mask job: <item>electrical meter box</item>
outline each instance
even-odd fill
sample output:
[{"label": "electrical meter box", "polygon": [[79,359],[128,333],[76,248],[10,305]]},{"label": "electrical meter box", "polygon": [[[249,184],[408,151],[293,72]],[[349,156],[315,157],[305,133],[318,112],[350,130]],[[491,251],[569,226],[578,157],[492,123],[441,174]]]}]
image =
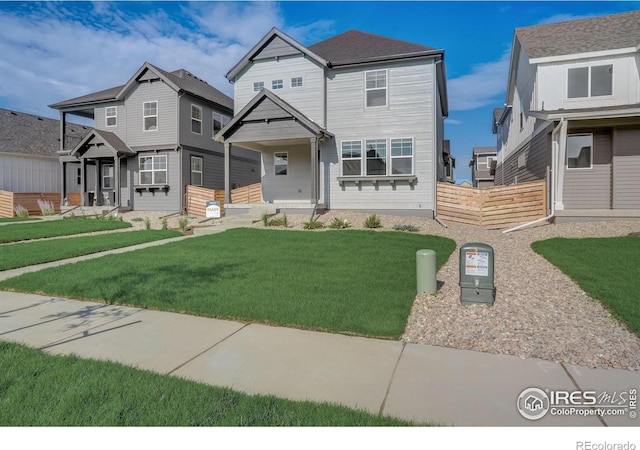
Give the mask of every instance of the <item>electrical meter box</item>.
[{"label": "electrical meter box", "polygon": [[478,304],[485,304],[490,306],[494,304],[496,291],[494,281],[494,251],[492,247],[486,244],[480,243],[467,243],[462,246],[460,250],[460,266],[459,285],[461,289],[461,305]]}]

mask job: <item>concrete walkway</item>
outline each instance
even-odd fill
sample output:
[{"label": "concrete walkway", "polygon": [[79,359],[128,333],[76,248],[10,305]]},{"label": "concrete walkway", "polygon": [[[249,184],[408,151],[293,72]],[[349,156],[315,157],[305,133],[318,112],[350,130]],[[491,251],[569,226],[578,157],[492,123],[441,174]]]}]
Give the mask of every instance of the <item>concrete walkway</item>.
[{"label": "concrete walkway", "polygon": [[[76,354],[82,357],[107,360],[218,386],[227,386],[250,394],[269,394],[296,400],[326,401],[385,415],[426,423],[469,426],[639,426],[640,419],[629,419],[629,411],[623,416],[568,415],[560,416],[549,413],[540,420],[532,421],[521,416],[516,407],[517,400],[523,390],[533,387],[554,391],[594,391],[610,395],[640,388],[640,374],[631,371],[594,369],[539,360],[383,340],[235,322],[82,301],[0,291],[0,339],[26,344],[52,354]],[[0,272],[0,280],[41,269],[162,244],[189,238],[184,236],[48,263]],[[241,217],[219,226],[194,229],[195,235],[215,233],[250,224],[252,219]]]},{"label": "concrete walkway", "polygon": [[112,360],[123,364],[250,393],[269,394],[296,400],[328,401],[404,419],[448,425],[481,426],[638,426],[640,421],[628,416],[604,417],[571,415],[554,416],[549,413],[537,422],[523,418],[515,406],[523,389],[533,387],[552,390],[593,390],[610,394],[625,392],[640,387],[640,375],[629,371],[592,369],[534,359],[522,360],[516,357],[389,341],[243,323],[51,297],[0,291],[0,339],[26,344],[52,354],[76,354],[82,357]]}]

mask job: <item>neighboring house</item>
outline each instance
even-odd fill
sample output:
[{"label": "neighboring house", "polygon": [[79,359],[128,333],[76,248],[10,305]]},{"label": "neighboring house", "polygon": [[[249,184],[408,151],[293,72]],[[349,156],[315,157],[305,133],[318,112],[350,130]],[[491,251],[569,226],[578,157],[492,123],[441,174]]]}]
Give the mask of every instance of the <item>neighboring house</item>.
[{"label": "neighboring house", "polygon": [[[448,113],[443,50],[352,30],[306,47],[274,27],[225,75],[234,85],[235,116],[216,137],[225,145],[226,154],[233,154],[239,147],[260,151],[262,158],[262,192],[264,202],[277,204],[281,210],[294,209],[312,211],[317,207],[403,213],[433,217],[435,207],[436,181],[445,179],[443,155],[443,120]],[[228,184],[226,188],[228,213],[231,209]]]},{"label": "neighboring house", "polygon": [[[60,164],[57,153],[59,149],[59,121],[47,118],[0,108],[0,190],[15,192],[53,193],[61,191],[61,175]],[[89,127],[68,122],[66,126],[66,134],[71,139],[75,139],[78,143],[89,131]]]},{"label": "neighboring house", "polygon": [[460,183],[457,184],[457,186],[464,187],[473,187],[473,185],[467,181],[465,180]]},{"label": "neighboring house", "polygon": [[495,110],[493,130],[497,135],[498,161],[496,172],[496,184],[510,184],[547,178],[548,182],[551,211],[559,221],[597,218],[640,217],[640,106],[640,10],[593,18],[515,29],[507,89],[506,107]]},{"label": "neighboring house", "polygon": [[[66,132],[61,131],[59,154],[65,176],[62,187],[63,197],[70,192],[81,192],[82,204],[89,206],[93,204],[120,206],[138,210],[182,211],[185,206],[185,185],[194,185],[214,189],[224,189],[225,180],[222,145],[214,140],[214,136],[233,115],[233,100],[184,69],[168,72],[145,62],[124,85],[60,102],[49,106],[60,111],[61,123],[65,123],[67,113],[92,119],[95,127],[79,142],[70,141]],[[246,150],[235,154],[229,181],[232,185],[244,185],[259,182],[259,156],[254,152]]]},{"label": "neighboring house", "polygon": [[451,154],[450,147],[450,140],[444,140],[443,152],[444,172],[445,177],[445,181],[455,184],[455,179],[454,174],[455,164],[456,158]]},{"label": "neighboring house", "polygon": [[472,159],[470,160],[469,167],[471,167],[472,181],[473,187],[478,188],[494,187],[494,176],[492,172],[492,166],[495,164],[497,151],[495,147],[474,147],[472,153]]}]

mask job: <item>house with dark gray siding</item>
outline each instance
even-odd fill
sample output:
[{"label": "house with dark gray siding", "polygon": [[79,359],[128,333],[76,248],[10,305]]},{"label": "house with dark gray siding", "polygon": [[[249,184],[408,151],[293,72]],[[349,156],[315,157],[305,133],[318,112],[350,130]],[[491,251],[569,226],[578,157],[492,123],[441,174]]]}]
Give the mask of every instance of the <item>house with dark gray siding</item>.
[{"label": "house with dark gray siding", "polygon": [[[234,85],[234,116],[218,134],[217,139],[224,144],[227,157],[242,149],[250,149],[261,153],[262,200],[282,211],[314,211],[318,208],[372,211],[433,217],[435,209],[436,181],[445,181],[443,120],[448,114],[448,109],[443,50],[353,30],[306,47],[274,27],[225,75]],[[251,205],[230,204],[228,182],[225,189],[227,214],[247,210]],[[233,169],[233,159],[226,157],[229,162]]]},{"label": "house with dark gray siding", "polygon": [[494,177],[492,169],[495,163],[497,151],[495,147],[474,147],[472,151],[472,157],[469,163],[471,170],[473,187],[478,188],[494,187]]},{"label": "house with dark gray siding", "polygon": [[[224,154],[222,145],[214,140],[214,136],[229,120],[233,114],[233,100],[201,79],[184,69],[169,72],[145,62],[125,84],[50,105],[60,112],[60,141],[58,153],[63,176],[61,189],[63,198],[72,192],[80,192],[82,206],[103,205],[141,210],[182,211],[184,207],[185,187],[191,185],[220,190],[225,187]],[[249,150],[239,149],[234,155],[233,169],[228,175],[227,182],[239,186],[251,184],[259,181],[259,155]],[[68,114],[93,119],[93,129],[79,142],[70,138],[65,125]]]},{"label": "house with dark gray siding", "polygon": [[557,221],[640,217],[640,99],[640,10],[623,13],[565,22],[518,28],[514,34],[505,107],[494,110],[493,132],[497,135],[497,152],[496,185],[546,179],[549,188],[550,210]]},{"label": "house with dark gray siding", "polygon": [[[0,190],[22,193],[28,192],[39,193],[51,193],[60,192],[61,186],[61,175],[60,164],[57,153],[59,146],[59,121],[44,117],[6,109],[0,108]],[[78,142],[89,132],[90,128],[86,126],[73,123],[67,123],[65,133],[69,139]]]}]

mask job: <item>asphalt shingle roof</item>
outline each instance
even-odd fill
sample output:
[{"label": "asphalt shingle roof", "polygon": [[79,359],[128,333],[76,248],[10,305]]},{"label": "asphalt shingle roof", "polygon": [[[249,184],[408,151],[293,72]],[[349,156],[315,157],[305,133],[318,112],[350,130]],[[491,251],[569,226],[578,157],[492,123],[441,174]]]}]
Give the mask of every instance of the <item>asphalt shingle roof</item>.
[{"label": "asphalt shingle roof", "polygon": [[[0,153],[11,153],[55,157],[60,146],[59,141],[59,120],[23,113],[0,108]],[[66,123],[66,134],[74,138],[79,142],[90,131],[92,127],[71,123]]]},{"label": "asphalt shingle roof", "polygon": [[635,47],[640,44],[640,10],[571,21],[518,28],[515,31],[516,35],[524,48],[529,58],[536,58],[593,52]]},{"label": "asphalt shingle roof", "polygon": [[441,52],[441,50],[426,46],[355,30],[350,30],[307,47],[313,52],[328,61],[333,65],[339,65],[378,60],[392,59],[400,57],[416,56],[427,53]]}]

